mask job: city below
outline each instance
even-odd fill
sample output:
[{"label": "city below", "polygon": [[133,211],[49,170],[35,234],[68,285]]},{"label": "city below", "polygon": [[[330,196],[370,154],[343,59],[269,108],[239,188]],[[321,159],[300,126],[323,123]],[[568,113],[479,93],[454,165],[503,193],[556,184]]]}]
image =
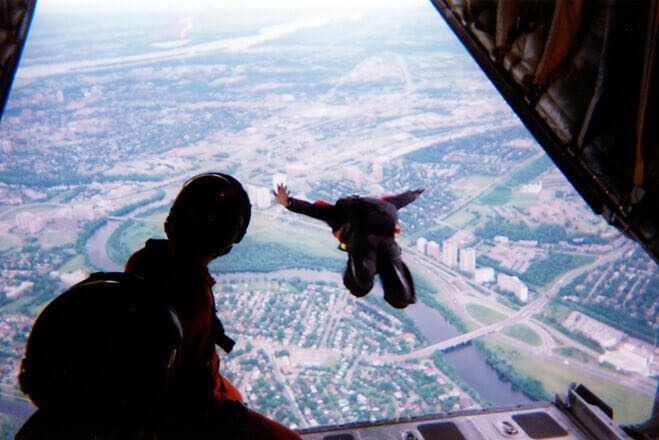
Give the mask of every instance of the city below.
[{"label": "city below", "polygon": [[[155,17],[134,23],[83,16],[64,22],[62,17],[37,14],[0,130],[0,339],[2,343],[0,425],[9,438],[20,423],[19,410],[4,409],[27,402],[18,389],[17,374],[31,324],[48,301],[92,272],[121,270],[127,258],[149,238],[164,237],[162,224],[174,197],[187,177],[209,170],[231,173],[247,186],[254,213],[245,239],[211,265],[219,314],[238,346],[222,359],[221,369],[242,391],[249,407],[295,428],[483,408],[555,398],[573,382],[585,384],[614,409],[616,423],[640,422],[650,414],[659,373],[659,351],[657,347],[659,271],[643,250],[593,214],[521,124],[429,5],[400,11],[316,17],[273,15],[252,23],[235,16]],[[330,201],[349,194],[377,196],[425,187],[422,197],[399,212],[403,258],[413,272],[419,303],[401,312],[385,304],[378,286],[366,298],[353,298],[340,281],[346,258],[326,224],[285,210],[274,202],[272,188],[284,181],[295,198]],[[132,37],[117,40],[117,29]]]}]

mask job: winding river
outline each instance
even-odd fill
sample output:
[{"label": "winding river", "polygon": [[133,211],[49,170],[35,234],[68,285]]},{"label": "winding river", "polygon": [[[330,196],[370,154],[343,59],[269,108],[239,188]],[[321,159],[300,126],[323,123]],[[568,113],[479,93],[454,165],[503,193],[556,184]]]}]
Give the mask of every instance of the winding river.
[{"label": "winding river", "polygon": [[96,230],[88,240],[85,245],[85,251],[91,265],[100,270],[107,271],[122,271],[123,267],[109,258],[107,251],[107,244],[110,237],[115,230],[121,225],[122,221],[112,220],[108,220],[105,224]]}]

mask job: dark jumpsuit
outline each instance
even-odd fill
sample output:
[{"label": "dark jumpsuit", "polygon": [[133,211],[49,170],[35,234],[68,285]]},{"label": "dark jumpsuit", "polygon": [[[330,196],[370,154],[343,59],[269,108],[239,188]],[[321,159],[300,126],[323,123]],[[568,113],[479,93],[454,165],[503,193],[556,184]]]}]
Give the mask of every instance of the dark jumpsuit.
[{"label": "dark jumpsuit", "polygon": [[326,222],[340,241],[344,242],[349,256],[343,279],[344,284],[354,296],[360,297],[365,295],[372,289],[375,274],[379,274],[383,289],[385,300],[395,308],[404,308],[408,305],[416,302],[414,285],[410,272],[402,260],[400,248],[394,238],[398,219],[397,210],[407,205],[416,199],[417,191],[409,191],[380,199],[366,197],[352,196],[339,199],[334,205],[324,202],[313,203],[289,197],[288,209]]}]

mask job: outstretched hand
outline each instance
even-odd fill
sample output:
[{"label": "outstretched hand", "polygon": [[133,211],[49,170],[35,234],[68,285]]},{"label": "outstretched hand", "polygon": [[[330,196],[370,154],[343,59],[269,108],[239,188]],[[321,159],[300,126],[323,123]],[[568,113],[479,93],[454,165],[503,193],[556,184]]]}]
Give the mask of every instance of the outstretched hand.
[{"label": "outstretched hand", "polygon": [[279,183],[277,186],[277,190],[272,192],[277,202],[281,205],[285,207],[287,207],[289,203],[289,192],[285,184]]},{"label": "outstretched hand", "polygon": [[415,195],[415,199],[418,199],[423,192],[424,192],[425,188],[419,188],[415,190],[414,191]]}]

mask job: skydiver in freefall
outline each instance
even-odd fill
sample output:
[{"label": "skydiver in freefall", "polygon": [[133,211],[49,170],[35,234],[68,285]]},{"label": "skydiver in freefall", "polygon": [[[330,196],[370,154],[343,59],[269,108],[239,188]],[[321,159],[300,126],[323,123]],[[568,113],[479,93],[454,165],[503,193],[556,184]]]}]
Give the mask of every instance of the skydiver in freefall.
[{"label": "skydiver in freefall", "polygon": [[421,188],[390,196],[385,196],[379,199],[354,195],[338,199],[334,205],[321,200],[313,203],[291,197],[286,186],[280,183],[273,193],[277,202],[291,211],[306,215],[327,222],[339,243],[339,248],[348,253],[348,261],[343,276],[343,283],[355,297],[362,297],[369,293],[372,288],[375,274],[379,274],[384,292],[384,299],[393,307],[401,309],[416,302],[414,283],[410,271],[402,260],[400,247],[395,240],[395,233],[399,232],[397,211],[417,199],[425,189]]}]

